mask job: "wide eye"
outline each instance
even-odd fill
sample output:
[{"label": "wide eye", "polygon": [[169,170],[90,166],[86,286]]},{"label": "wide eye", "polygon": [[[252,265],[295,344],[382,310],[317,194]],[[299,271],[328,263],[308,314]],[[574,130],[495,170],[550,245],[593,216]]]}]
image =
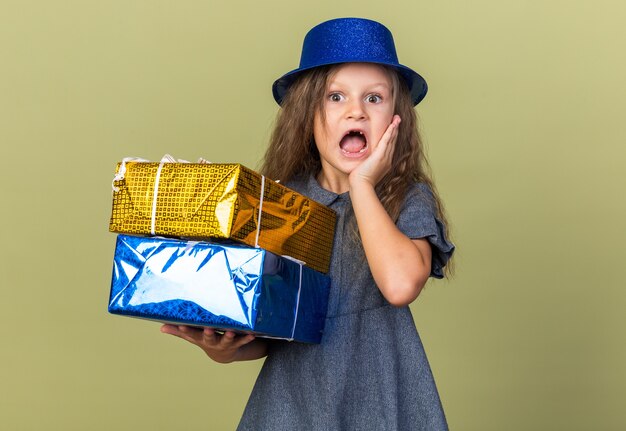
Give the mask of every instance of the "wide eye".
[{"label": "wide eye", "polygon": [[376,104],[382,102],[382,98],[380,95],[376,94],[371,94],[366,97],[366,102]]},{"label": "wide eye", "polygon": [[343,98],[341,94],[339,93],[331,93],[330,95],[329,93],[328,99],[333,102],[340,102]]}]

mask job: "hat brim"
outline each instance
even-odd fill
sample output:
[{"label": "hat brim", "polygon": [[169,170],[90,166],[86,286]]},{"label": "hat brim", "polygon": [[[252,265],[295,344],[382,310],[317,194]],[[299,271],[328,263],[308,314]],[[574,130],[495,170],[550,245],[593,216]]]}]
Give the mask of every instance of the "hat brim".
[{"label": "hat brim", "polygon": [[290,87],[297,78],[304,72],[323,66],[347,63],[369,63],[382,65],[390,67],[396,70],[405,80],[408,86],[414,106],[421,102],[426,95],[428,90],[427,84],[424,78],[416,72],[405,66],[398,64],[393,64],[368,60],[369,61],[361,61],[353,59],[348,59],[345,61],[337,61],[321,64],[317,64],[314,66],[295,69],[287,73],[278,79],[273,83],[272,90],[273,95],[277,103],[281,105],[284,98]]}]

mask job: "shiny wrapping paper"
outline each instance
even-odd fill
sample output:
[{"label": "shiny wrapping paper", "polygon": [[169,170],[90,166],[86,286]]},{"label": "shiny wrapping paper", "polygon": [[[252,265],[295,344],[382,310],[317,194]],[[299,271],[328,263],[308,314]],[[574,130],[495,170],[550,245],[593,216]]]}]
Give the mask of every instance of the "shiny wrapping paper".
[{"label": "shiny wrapping paper", "polygon": [[[304,262],[307,266],[324,273],[328,273],[336,218],[334,211],[271,180],[239,164],[131,162],[118,163],[109,231],[121,233],[145,235],[157,235],[198,239],[228,238],[265,249],[279,255],[287,255]],[[261,206],[260,229],[257,230]],[[263,186],[263,198],[261,202],[262,182]],[[123,165],[123,175],[119,171]]]},{"label": "shiny wrapping paper", "polygon": [[294,261],[260,249],[237,244],[226,244],[186,241],[167,238],[118,235],[115,253],[110,297],[108,310],[112,313],[166,322],[225,329],[271,337],[289,339],[310,343],[320,343],[325,320],[330,283],[329,277]]}]

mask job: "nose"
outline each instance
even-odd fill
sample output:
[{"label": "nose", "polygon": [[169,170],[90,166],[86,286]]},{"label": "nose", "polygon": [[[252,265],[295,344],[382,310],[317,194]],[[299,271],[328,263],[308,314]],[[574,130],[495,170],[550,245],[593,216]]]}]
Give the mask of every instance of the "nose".
[{"label": "nose", "polygon": [[347,104],[346,109],[346,117],[349,119],[364,119],[366,115],[366,112],[363,105],[363,101],[357,99],[353,99]]}]

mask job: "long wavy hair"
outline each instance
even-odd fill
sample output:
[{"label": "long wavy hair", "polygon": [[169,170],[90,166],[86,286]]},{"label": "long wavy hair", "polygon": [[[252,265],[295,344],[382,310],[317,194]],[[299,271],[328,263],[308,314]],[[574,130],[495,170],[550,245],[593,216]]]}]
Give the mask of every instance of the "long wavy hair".
[{"label": "long wavy hair", "polygon": [[[320,156],[313,137],[314,117],[317,112],[324,121],[324,105],[328,82],[342,64],[315,68],[302,74],[290,87],[284,98],[276,119],[274,129],[262,163],[261,173],[269,178],[278,179],[284,183],[296,178],[306,178],[311,175],[317,176],[321,169]],[[417,116],[405,81],[391,68],[381,66],[386,70],[391,80],[395,111],[401,118],[391,168],[376,186],[376,192],[382,204],[394,222],[398,220],[407,193],[412,185],[417,182],[426,184],[432,192],[437,216],[446,226],[448,225],[444,207],[432,179],[430,168],[419,132]],[[355,238],[360,241],[355,220],[352,216],[350,221]],[[448,276],[451,272],[451,265],[446,265],[445,271]]]}]

